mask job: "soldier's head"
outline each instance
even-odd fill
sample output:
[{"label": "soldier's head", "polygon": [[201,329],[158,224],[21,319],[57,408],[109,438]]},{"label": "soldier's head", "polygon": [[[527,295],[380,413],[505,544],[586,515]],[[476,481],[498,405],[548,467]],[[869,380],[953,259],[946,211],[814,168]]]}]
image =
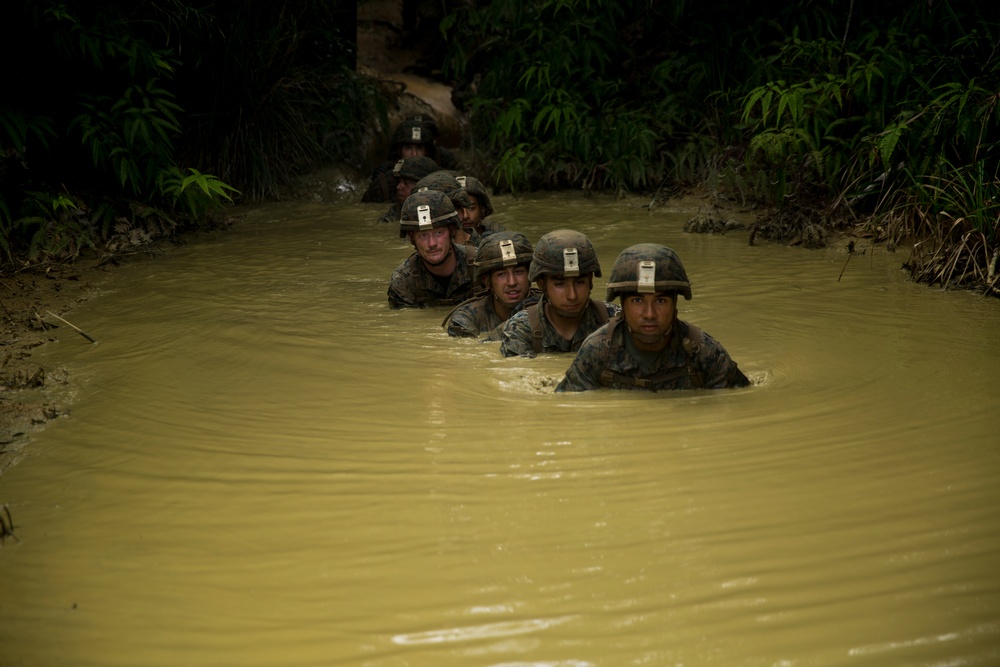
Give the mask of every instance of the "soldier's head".
[{"label": "soldier's head", "polygon": [[450,200],[442,193],[431,190],[423,190],[411,194],[402,205],[400,225],[400,237],[407,237],[410,241],[423,261],[430,266],[439,266],[449,259],[452,253],[452,241],[459,227],[458,216]]},{"label": "soldier's head", "polygon": [[481,181],[471,176],[458,175],[456,178],[473,200],[473,207],[469,209],[468,223],[467,226],[478,227],[482,221],[494,212],[490,197]]},{"label": "soldier's head", "polygon": [[475,280],[480,283],[492,293],[494,298],[502,303],[508,308],[512,308],[522,301],[528,296],[530,288],[529,272],[534,252],[531,243],[522,233],[504,231],[492,234],[484,238],[478,246],[475,264]]},{"label": "soldier's head", "polygon": [[441,170],[435,161],[428,157],[420,156],[399,159],[393,169],[393,175],[397,178],[396,195],[397,203],[403,203],[412,192],[419,181],[429,174]]},{"label": "soldier's head", "polygon": [[452,202],[458,214],[462,226],[467,226],[468,211],[473,205],[473,201],[465,189],[453,174],[446,170],[439,170],[425,176],[414,185],[414,191],[425,189],[433,190],[444,193]]},{"label": "soldier's head", "polygon": [[390,154],[401,158],[420,156],[435,157],[435,142],[437,135],[437,127],[433,119],[425,116],[409,116],[399,123],[394,130],[390,144]]},{"label": "soldier's head", "polygon": [[589,302],[594,276],[601,277],[601,270],[596,253],[589,239],[581,233],[564,229],[546,233],[535,246],[528,280],[536,282],[545,295],[549,305],[562,317],[573,318],[582,316]]},{"label": "soldier's head", "polygon": [[677,316],[677,296],[681,293],[687,300],[691,299],[691,285],[681,260],[673,249],[657,244],[646,243],[631,246],[622,251],[612,269],[607,290],[608,301],[620,296],[623,317],[634,340],[644,346],[656,346],[666,339]]}]

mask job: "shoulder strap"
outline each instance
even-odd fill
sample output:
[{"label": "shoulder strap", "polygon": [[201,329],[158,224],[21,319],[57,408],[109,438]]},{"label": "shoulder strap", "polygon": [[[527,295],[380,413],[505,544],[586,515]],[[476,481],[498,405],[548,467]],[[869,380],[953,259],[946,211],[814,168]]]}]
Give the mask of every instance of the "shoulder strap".
[{"label": "shoulder strap", "polygon": [[393,201],[395,196],[395,177],[393,176],[391,171],[384,171],[378,175],[377,183],[382,198],[381,201]]},{"label": "shoulder strap", "polygon": [[[607,363],[608,358],[606,355],[605,360],[605,365],[599,377],[599,380],[602,387],[610,387],[611,383],[619,377],[619,374],[615,373],[609,369]],[[609,320],[606,335],[606,346],[610,347],[614,335],[617,328],[622,321],[622,317],[614,317]],[[607,313],[607,309],[605,306],[604,310],[605,316]]]},{"label": "shoulder strap", "polygon": [[441,324],[442,327],[447,327],[449,321],[458,309],[468,304],[474,304],[481,320],[484,320],[486,316],[486,305],[489,295],[489,291],[485,294],[481,293],[473,296],[459,303],[447,313]]},{"label": "shoulder strap", "polygon": [[472,267],[477,255],[477,247],[474,245],[462,244],[465,252],[467,263],[470,267]]},{"label": "shoulder strap", "polygon": [[592,300],[592,303],[596,306],[598,315],[599,322],[600,326],[609,321],[609,310],[606,302],[598,300]]},{"label": "shoulder strap", "polygon": [[[428,301],[426,291],[419,280],[413,280],[414,293],[417,303],[425,303]],[[408,259],[409,268],[412,274],[419,276],[419,258],[417,253],[412,253]]]},{"label": "shoulder strap", "polygon": [[536,354],[542,352],[542,346],[543,333],[541,325],[539,310],[539,303],[536,303],[526,309],[532,333],[532,346]]},{"label": "shoulder strap", "polygon": [[702,330],[695,325],[687,324],[687,334],[682,341],[682,345],[687,353],[687,370],[695,384],[699,388],[703,388],[705,383],[698,360],[698,356],[704,339]]}]

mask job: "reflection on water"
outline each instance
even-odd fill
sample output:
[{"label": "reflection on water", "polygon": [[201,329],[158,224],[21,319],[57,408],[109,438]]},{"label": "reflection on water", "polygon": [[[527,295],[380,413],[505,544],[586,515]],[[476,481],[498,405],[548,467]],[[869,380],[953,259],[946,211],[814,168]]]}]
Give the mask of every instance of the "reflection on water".
[{"label": "reflection on water", "polygon": [[0,502],[10,503],[22,542],[0,547],[0,665],[455,665],[560,667],[636,665],[988,665],[1000,663],[1000,603],[995,379],[1000,371],[999,304],[968,294],[940,293],[905,282],[898,257],[878,251],[845,264],[842,253],[747,246],[745,236],[691,236],[680,231],[691,210],[646,210],[640,202],[559,195],[496,201],[501,221],[535,239],[556,226],[579,229],[591,236],[606,271],[622,248],[640,241],[662,242],[677,249],[693,281],[694,300],[680,303],[681,315],[718,338],[759,386],[748,390],[657,395],[625,392],[551,393],[569,358],[501,359],[495,346],[448,338],[440,328],[442,310],[390,311],[385,304],[385,281],[408,251],[392,228],[373,224],[381,205],[298,205],[261,208],[242,226],[121,271],[108,293],[75,311],[71,319],[101,342],[91,346],[70,331],[39,355],[73,369],[73,413],[36,436],[27,459],[4,475]]}]

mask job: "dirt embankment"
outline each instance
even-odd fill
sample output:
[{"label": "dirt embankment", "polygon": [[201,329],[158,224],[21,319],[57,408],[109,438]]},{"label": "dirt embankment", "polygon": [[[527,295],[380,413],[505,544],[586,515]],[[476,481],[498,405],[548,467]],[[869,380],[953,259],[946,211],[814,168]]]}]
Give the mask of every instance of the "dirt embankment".
[{"label": "dirt embankment", "polygon": [[73,264],[51,264],[18,271],[0,272],[0,473],[16,460],[17,453],[26,442],[28,434],[41,428],[49,421],[66,412],[66,407],[58,404],[51,395],[53,390],[65,385],[68,375],[63,369],[44,367],[31,355],[34,350],[60,336],[80,336],[68,323],[59,320],[60,316],[70,319],[66,313],[99,291],[99,287],[110,275],[107,270],[96,268],[96,261],[81,260]]}]

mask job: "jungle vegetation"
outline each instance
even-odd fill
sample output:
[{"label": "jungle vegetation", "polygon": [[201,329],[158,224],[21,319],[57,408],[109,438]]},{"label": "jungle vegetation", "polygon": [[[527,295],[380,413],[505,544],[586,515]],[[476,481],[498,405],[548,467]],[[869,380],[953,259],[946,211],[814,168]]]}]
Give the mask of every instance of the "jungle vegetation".
[{"label": "jungle vegetation", "polygon": [[5,64],[0,99],[0,262],[16,267],[44,261],[71,260],[88,247],[111,257],[182,229],[219,223],[216,213],[233,201],[258,201],[276,194],[289,178],[323,164],[353,157],[365,126],[362,120],[383,104],[374,84],[356,75],[356,4],[318,0],[219,0],[195,4],[182,0],[11,0],[0,13],[0,50]]},{"label": "jungle vegetation", "polygon": [[[465,149],[499,189],[563,188],[648,194],[652,202],[679,187],[702,183],[761,210],[750,237],[820,245],[827,232],[851,226],[884,245],[915,244],[906,265],[917,280],[944,286],[973,287],[998,296],[1000,20],[992,3],[952,0],[891,0],[879,3],[831,0],[754,3],[675,0],[439,0],[431,28],[440,44],[433,67],[455,87],[455,100],[472,119]],[[88,247],[111,251],[187,224],[209,224],[213,211],[233,200],[258,201],[275,194],[291,176],[328,162],[356,162],[367,118],[387,119],[385,91],[354,72],[356,3],[339,0],[222,0],[191,4],[185,0],[13,0],[0,23],[0,44],[6,63],[0,110],[0,261],[27,263],[73,256]]]},{"label": "jungle vegetation", "polygon": [[873,2],[826,0],[757,3],[626,0],[495,0],[453,11],[441,24],[450,48],[444,66],[473,122],[472,146],[490,157],[498,182],[511,189],[546,187],[652,192],[686,183],[707,183],[735,197],[768,207],[750,235],[819,245],[830,228],[861,224],[867,235],[891,248],[904,241],[917,244],[907,265],[915,279],[934,284],[982,288],[996,297],[1000,192],[1000,14],[991,3],[932,0]]}]

